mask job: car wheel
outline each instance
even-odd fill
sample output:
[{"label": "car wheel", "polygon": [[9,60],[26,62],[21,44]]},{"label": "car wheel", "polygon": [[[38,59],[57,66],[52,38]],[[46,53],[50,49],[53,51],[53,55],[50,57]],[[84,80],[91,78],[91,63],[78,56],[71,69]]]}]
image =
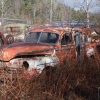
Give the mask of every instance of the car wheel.
[{"label": "car wheel", "polygon": [[14,37],[12,35],[8,35],[6,36],[7,44],[10,44],[14,42]]}]

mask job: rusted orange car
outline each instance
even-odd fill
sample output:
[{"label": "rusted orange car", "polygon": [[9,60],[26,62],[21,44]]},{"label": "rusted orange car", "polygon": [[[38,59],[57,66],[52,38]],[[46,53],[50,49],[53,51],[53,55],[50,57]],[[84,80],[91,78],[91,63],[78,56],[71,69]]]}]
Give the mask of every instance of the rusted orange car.
[{"label": "rusted orange car", "polygon": [[7,41],[3,34],[0,32],[0,49],[1,51],[3,47],[7,45]]},{"label": "rusted orange car", "polygon": [[78,28],[60,27],[37,27],[39,28],[35,28],[31,29],[29,33],[26,37],[24,41],[25,42],[20,42],[11,44],[4,47],[3,47],[1,52],[0,55],[1,67],[3,64],[3,67],[18,68],[23,68],[23,74],[28,78],[32,76],[35,76],[39,74],[47,67],[53,67],[58,64],[61,63],[67,59],[76,59],[77,57],[81,57],[79,58],[82,59],[81,55],[85,54],[90,57],[91,56],[95,54],[94,51],[94,49],[90,42],[90,39],[87,34],[86,34],[84,29]]}]

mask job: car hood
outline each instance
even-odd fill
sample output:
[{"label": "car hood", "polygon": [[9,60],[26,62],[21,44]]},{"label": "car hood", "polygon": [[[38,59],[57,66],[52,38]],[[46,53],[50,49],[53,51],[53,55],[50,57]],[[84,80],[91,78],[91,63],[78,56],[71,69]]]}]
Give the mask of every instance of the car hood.
[{"label": "car hood", "polygon": [[19,43],[14,43],[6,46],[2,48],[0,55],[0,60],[4,61],[8,61],[14,58],[15,57],[22,55],[30,55],[45,54],[52,54],[54,50],[53,46],[49,45],[35,43],[31,43],[21,42]]}]

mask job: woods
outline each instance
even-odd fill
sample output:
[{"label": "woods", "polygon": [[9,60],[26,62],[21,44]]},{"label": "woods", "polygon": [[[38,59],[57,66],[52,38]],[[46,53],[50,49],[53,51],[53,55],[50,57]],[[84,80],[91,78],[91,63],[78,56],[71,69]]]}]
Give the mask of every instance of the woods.
[{"label": "woods", "polygon": [[[37,23],[42,23],[40,24],[49,23],[51,19],[51,9],[52,11],[52,19],[53,23],[55,21],[79,21],[86,22],[86,18],[87,14],[86,10],[86,6],[79,3],[79,4],[74,0],[73,4],[76,3],[76,7],[78,7],[80,8],[76,10],[76,8],[74,7],[72,8],[70,7],[61,0],[52,0],[52,6],[51,4],[51,0],[44,0],[46,1],[42,0],[1,0],[0,5],[0,17],[3,18],[17,19],[21,19],[28,20],[32,22],[32,24]],[[93,12],[89,11],[89,13],[90,23],[91,21],[93,22],[98,26],[100,25],[99,18],[100,20],[99,15],[100,15],[99,11]],[[100,6],[99,1],[96,2],[99,3],[93,6],[98,6],[98,7]]]}]

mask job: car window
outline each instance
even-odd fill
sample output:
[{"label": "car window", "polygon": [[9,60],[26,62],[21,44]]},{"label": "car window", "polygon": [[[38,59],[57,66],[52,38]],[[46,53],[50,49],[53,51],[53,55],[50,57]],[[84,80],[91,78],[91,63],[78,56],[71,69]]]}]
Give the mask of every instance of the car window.
[{"label": "car window", "polygon": [[88,36],[85,36],[84,39],[85,42],[88,42]]},{"label": "car window", "polygon": [[7,33],[8,31],[11,32],[20,32],[20,27],[7,27],[6,30]]},{"label": "car window", "polygon": [[39,42],[42,43],[48,43],[55,44],[58,40],[59,35],[55,33],[45,32],[43,32],[40,38]]},{"label": "car window", "polygon": [[75,32],[74,39],[75,39],[75,43],[76,47],[80,45],[81,40],[80,37],[80,32]]},{"label": "car window", "polygon": [[26,36],[25,42],[30,42],[37,43],[39,39],[40,35],[41,32],[30,32],[27,37]]},{"label": "car window", "polygon": [[85,35],[81,35],[82,39],[81,37],[81,41],[87,43],[88,41],[88,37]]},{"label": "car window", "polygon": [[61,41],[61,45],[66,45],[72,43],[72,34],[71,33],[68,33],[64,34]]}]

